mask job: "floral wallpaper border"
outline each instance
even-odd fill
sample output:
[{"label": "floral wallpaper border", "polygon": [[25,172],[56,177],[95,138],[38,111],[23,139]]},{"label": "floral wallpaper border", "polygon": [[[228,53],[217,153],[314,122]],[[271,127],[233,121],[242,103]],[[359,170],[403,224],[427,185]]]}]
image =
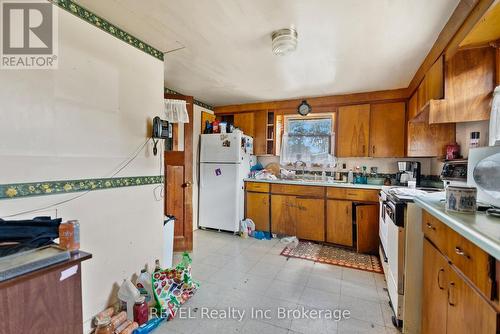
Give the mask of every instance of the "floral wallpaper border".
[{"label": "floral wallpaper border", "polygon": [[[214,111],[214,107],[207,104],[198,100],[194,99],[194,104],[206,109]],[[176,91],[166,87],[164,89],[164,93],[166,94],[183,95]]]},{"label": "floral wallpaper border", "polygon": [[27,197],[51,195],[98,190],[156,184],[160,184],[164,182],[164,177],[160,175],[157,176],[137,176],[91,179],[69,180],[39,182],[6,184],[0,184],[0,200]]},{"label": "floral wallpaper border", "polygon": [[70,0],[49,0],[55,5],[77,16],[87,22],[116,37],[117,38],[162,61],[164,60],[164,56],[163,52],[151,46],[126,32],[76,3]]}]

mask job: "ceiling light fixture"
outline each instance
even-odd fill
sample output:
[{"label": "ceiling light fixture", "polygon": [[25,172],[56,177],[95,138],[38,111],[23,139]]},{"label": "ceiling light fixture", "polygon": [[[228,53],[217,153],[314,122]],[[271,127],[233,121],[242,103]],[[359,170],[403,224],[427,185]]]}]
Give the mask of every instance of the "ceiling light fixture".
[{"label": "ceiling light fixture", "polygon": [[272,38],[272,50],[275,55],[286,55],[296,50],[298,42],[298,35],[297,31],[293,28],[287,28],[274,31],[271,36]]}]

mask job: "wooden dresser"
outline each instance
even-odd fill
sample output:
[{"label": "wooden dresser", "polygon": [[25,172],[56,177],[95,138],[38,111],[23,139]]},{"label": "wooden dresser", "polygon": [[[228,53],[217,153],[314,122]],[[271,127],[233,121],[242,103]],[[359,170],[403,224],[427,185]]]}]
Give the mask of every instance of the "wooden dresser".
[{"label": "wooden dresser", "polygon": [[62,262],[4,281],[0,283],[0,334],[45,333],[57,334],[82,333],[83,329],[82,309],[81,272],[81,262],[91,258],[92,254],[80,252],[71,256],[69,260]]}]

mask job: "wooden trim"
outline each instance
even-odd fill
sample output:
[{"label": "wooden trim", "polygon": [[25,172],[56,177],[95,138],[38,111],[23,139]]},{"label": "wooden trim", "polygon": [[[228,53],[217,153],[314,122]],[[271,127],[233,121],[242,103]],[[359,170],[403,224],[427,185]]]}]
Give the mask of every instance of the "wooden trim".
[{"label": "wooden trim", "polygon": [[260,110],[266,110],[271,109],[285,113],[296,113],[297,107],[302,100],[306,99],[313,109],[313,112],[333,112],[332,108],[343,105],[360,104],[370,102],[376,102],[403,101],[407,99],[407,91],[405,87],[401,89],[389,90],[359,93],[340,95],[294,99],[278,101],[243,104],[214,107],[215,114],[221,114],[245,112]]},{"label": "wooden trim", "polygon": [[408,87],[407,92],[407,97],[411,96],[423,79],[426,73],[440,56],[446,51],[446,59],[449,59],[458,49],[458,45],[465,37],[467,33],[471,31],[473,27],[495,0],[461,0],[443,29],[438,36],[436,41],[421,65],[415,74]]}]

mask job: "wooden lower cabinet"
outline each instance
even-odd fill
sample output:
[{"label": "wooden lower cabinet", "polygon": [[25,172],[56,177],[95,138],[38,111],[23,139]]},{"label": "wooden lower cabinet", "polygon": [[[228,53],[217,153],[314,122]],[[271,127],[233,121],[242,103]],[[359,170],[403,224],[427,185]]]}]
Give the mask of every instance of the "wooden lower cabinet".
[{"label": "wooden lower cabinet", "polygon": [[352,247],[353,245],[353,235],[352,212],[352,202],[343,200],[327,200],[327,213],[326,236],[326,241],[332,243]]},{"label": "wooden lower cabinet", "polygon": [[287,195],[279,195],[271,194],[271,207],[272,233],[296,236],[300,239],[316,241],[324,241],[324,200],[321,198],[316,198]]},{"label": "wooden lower cabinet", "polygon": [[295,215],[296,235],[299,239],[303,239],[317,241],[325,241],[325,231],[324,220],[325,216],[324,203],[324,198],[310,198],[297,196],[295,199]]},{"label": "wooden lower cabinet", "polygon": [[498,316],[496,311],[493,307],[473,286],[468,283],[458,271],[428,240],[424,238],[423,260],[424,258],[423,271],[422,334],[441,333],[466,334],[473,333],[492,334],[497,333],[497,322]]},{"label": "wooden lower cabinet", "polygon": [[269,199],[269,194],[265,193],[246,192],[246,213],[245,217],[254,220],[256,230],[261,231],[270,231],[270,215],[269,210],[270,206]]},{"label": "wooden lower cabinet", "polygon": [[379,204],[365,204],[356,206],[356,215],[357,233],[356,237],[357,241],[357,252],[362,253],[366,253],[377,254],[378,250],[379,240]]},{"label": "wooden lower cabinet", "polygon": [[289,235],[293,236],[296,235],[295,223],[295,212],[294,207],[295,203],[295,196],[281,195],[271,194],[271,220],[272,224],[271,229],[272,233],[278,234]]},{"label": "wooden lower cabinet", "polygon": [[425,239],[423,249],[423,257],[424,261],[423,270],[423,288],[422,330],[422,334],[429,334],[446,333],[447,304],[448,264],[445,258],[433,247],[429,241]]}]

